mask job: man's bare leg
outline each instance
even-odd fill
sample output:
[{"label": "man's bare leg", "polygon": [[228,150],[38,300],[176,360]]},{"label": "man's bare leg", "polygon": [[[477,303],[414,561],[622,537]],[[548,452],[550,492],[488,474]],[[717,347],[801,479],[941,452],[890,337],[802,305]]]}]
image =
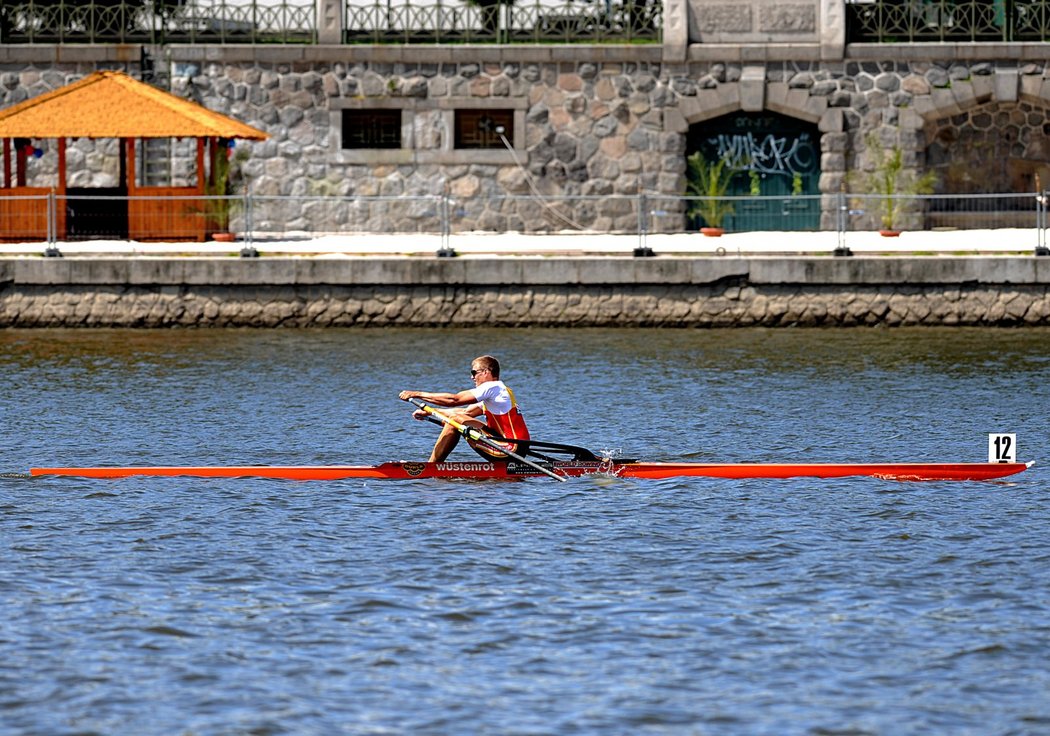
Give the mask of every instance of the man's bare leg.
[{"label": "man's bare leg", "polygon": [[[460,438],[460,433],[450,425],[445,423],[436,442],[428,462],[443,462],[457,445]],[[485,423],[468,416],[452,414],[452,417],[461,424],[478,428],[486,428]]]},{"label": "man's bare leg", "polygon": [[438,462],[444,462],[445,460],[458,443],[460,436],[459,432],[449,425],[444,425],[427,462],[433,463]]}]

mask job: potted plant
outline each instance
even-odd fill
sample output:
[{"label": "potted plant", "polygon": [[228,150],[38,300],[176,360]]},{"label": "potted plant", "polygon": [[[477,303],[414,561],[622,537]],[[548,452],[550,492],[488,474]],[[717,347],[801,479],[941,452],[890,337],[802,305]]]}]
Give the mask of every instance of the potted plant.
[{"label": "potted plant", "polygon": [[916,196],[933,193],[937,180],[937,173],[930,171],[920,176],[914,170],[905,168],[903,158],[903,151],[899,145],[886,149],[875,135],[871,134],[866,138],[867,148],[871,152],[873,167],[871,171],[859,172],[859,184],[866,193],[877,195],[875,210],[880,222],[880,234],[886,237],[899,237],[899,217],[912,207]]},{"label": "potted plant", "polygon": [[215,149],[210,175],[205,186],[205,211],[208,233],[213,240],[232,243],[236,236],[230,229],[231,218],[241,203],[235,196],[239,193],[244,182],[242,166],[249,156],[244,148],[233,153],[233,146],[222,141]]},{"label": "potted plant", "polygon": [[707,160],[700,151],[687,157],[688,172],[687,177],[687,194],[691,197],[697,197],[688,212],[689,216],[702,218],[704,225],[700,230],[705,236],[716,237],[723,234],[722,224],[725,217],[734,213],[733,203],[724,198],[734,176],[739,172],[724,156],[713,162]]}]

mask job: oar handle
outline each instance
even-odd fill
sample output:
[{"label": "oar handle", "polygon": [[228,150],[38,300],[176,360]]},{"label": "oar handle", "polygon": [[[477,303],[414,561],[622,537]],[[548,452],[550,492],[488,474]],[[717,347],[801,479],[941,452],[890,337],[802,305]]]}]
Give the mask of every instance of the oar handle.
[{"label": "oar handle", "polygon": [[455,419],[443,413],[421,400],[416,398],[405,399],[417,407],[428,415],[428,419],[435,420],[447,424],[459,432],[460,434],[476,441],[480,441],[484,443],[491,444],[480,430],[463,424]]}]

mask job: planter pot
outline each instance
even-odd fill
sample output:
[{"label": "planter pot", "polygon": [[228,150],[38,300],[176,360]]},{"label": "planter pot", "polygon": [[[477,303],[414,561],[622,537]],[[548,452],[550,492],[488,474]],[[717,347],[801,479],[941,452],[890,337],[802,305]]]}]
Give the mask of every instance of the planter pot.
[{"label": "planter pot", "polygon": [[884,237],[898,237],[902,231],[897,230],[880,229],[879,234]]},{"label": "planter pot", "polygon": [[720,237],[724,232],[724,228],[708,227],[702,227],[700,230],[703,235],[709,237]]},{"label": "planter pot", "polygon": [[233,233],[227,232],[217,232],[211,234],[211,240],[218,242],[234,242],[237,236]]}]

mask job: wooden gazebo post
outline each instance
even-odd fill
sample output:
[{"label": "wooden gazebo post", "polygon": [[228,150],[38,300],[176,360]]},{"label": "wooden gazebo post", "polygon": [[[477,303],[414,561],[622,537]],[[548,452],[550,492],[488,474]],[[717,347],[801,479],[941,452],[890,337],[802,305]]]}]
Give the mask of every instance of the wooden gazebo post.
[{"label": "wooden gazebo post", "polygon": [[199,195],[202,196],[206,193],[205,167],[205,152],[206,142],[204,138],[197,138],[197,153],[196,157],[197,175],[197,190]]},{"label": "wooden gazebo post", "polygon": [[135,144],[137,139],[133,138],[124,138],[121,142],[126,152],[126,161],[125,184],[128,196],[132,198],[136,193],[137,170]]}]

